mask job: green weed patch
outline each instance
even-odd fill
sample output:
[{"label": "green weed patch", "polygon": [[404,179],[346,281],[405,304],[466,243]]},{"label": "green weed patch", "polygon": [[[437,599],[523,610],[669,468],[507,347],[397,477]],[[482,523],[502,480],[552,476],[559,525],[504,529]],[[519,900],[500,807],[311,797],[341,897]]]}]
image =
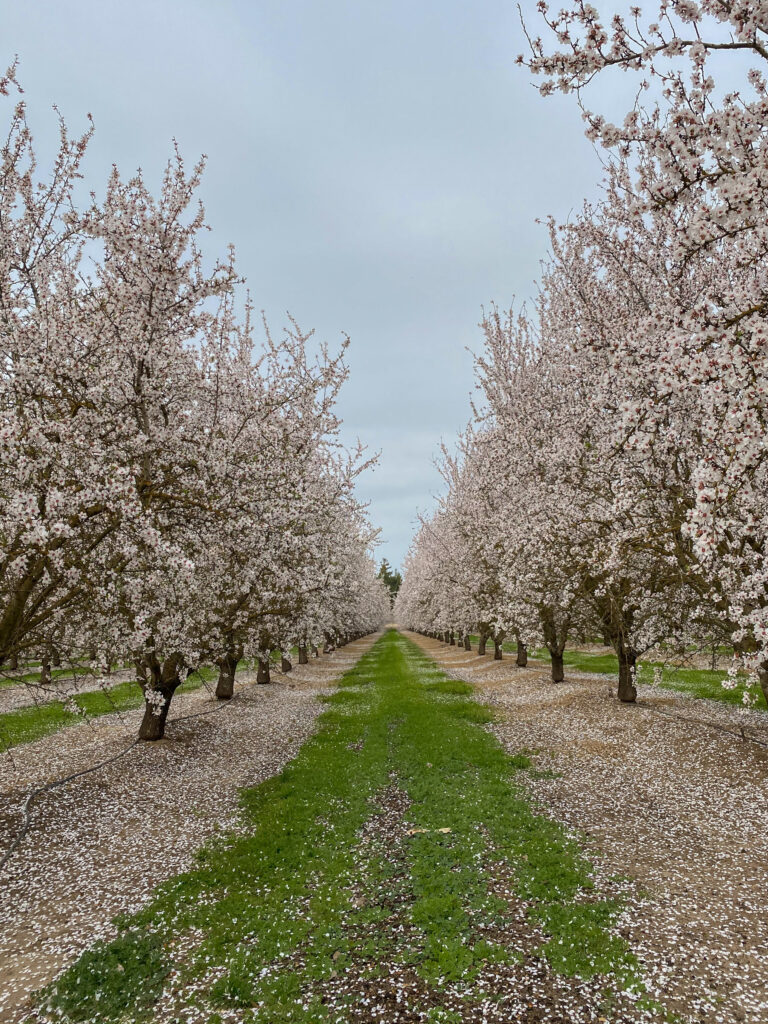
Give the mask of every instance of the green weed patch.
[{"label": "green weed patch", "polygon": [[[0,715],[0,749],[8,749],[18,745],[31,742],[66,727],[78,724],[86,719],[116,712],[131,710],[143,706],[143,697],[140,687],[133,681],[126,681],[104,690],[100,689],[78,694],[72,698],[79,711],[70,710],[60,701],[56,700],[38,705],[33,705]],[[198,689],[204,682],[213,678],[215,674],[214,669],[203,669],[188,677],[176,693],[183,693]]]}]

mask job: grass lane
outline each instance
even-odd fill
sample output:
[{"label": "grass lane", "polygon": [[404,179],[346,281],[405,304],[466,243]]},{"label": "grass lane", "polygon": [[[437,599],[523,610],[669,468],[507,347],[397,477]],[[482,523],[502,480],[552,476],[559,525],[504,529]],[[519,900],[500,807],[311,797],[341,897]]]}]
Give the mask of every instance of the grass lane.
[{"label": "grass lane", "polygon": [[[0,750],[6,750],[24,743],[28,743],[67,727],[80,724],[85,720],[107,714],[135,709],[143,705],[143,694],[138,684],[132,679],[104,689],[97,689],[73,695],[66,704],[58,699],[0,714]],[[175,693],[179,694],[188,693],[215,679],[217,674],[216,670],[203,668],[188,677]],[[78,710],[72,709],[73,704]]]},{"label": "grass lane", "polygon": [[[134,709],[143,706],[143,694],[137,683],[132,679],[104,689],[98,689],[74,695],[67,704],[60,700],[51,700],[0,714],[0,751],[33,741],[64,728],[82,723],[86,719]],[[176,692],[177,695],[192,692],[206,684],[213,684],[218,676],[218,668],[203,666],[188,676]],[[275,651],[269,656],[273,666],[277,668],[280,663],[280,651]],[[69,668],[52,672],[53,677],[71,674]],[[241,661],[240,668],[252,668],[251,662]],[[298,656],[298,648],[291,648],[290,654],[293,659]],[[14,685],[24,685],[23,681],[15,680]],[[30,677],[31,682],[39,680],[39,672],[34,679]]]},{"label": "grass lane", "polygon": [[[662,675],[658,686],[663,689],[676,690],[697,698],[713,700],[733,705],[743,706],[743,685],[731,690],[722,686],[728,672],[718,670],[675,667],[669,664],[640,660],[638,664],[637,678],[639,683],[650,685],[654,684],[654,669],[661,669]],[[614,652],[596,653],[566,650],[563,655],[564,665],[586,673],[618,677],[618,661]],[[756,687],[750,691],[755,700],[754,707],[763,711],[768,710],[765,697]],[[531,660],[549,662],[548,652],[542,649],[531,651],[529,655]],[[504,642],[503,647],[505,653],[516,654],[517,644]],[[477,636],[472,636],[473,649],[477,649]],[[492,653],[493,647],[489,644],[487,653]],[[728,655],[726,650],[720,652]]]},{"label": "grass lane", "polygon": [[[317,732],[279,776],[242,794],[242,827],[200,851],[197,868],[160,887],[153,902],[133,917],[121,919],[116,940],[92,948],[39,997],[50,1019],[75,1022],[172,1021],[304,1022],[369,1020],[449,1022],[516,1019],[505,1015],[531,971],[547,976],[549,989],[583,1001],[586,990],[605,998],[605,1007],[625,1004],[642,1015],[642,990],[632,952],[611,929],[619,906],[593,892],[590,868],[576,842],[560,826],[536,812],[516,778],[531,767],[525,755],[510,757],[485,727],[491,713],[473,699],[470,685],[450,679],[409,640],[391,630],[345,675],[319,720]],[[368,1003],[375,998],[390,1008],[379,1018]]]}]

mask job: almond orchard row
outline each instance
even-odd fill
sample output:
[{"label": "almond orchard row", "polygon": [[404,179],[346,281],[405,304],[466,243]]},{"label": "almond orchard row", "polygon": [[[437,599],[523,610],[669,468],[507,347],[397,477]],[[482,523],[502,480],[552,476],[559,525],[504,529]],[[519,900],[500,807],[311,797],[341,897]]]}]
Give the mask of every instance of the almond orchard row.
[{"label": "almond orchard row", "polygon": [[[91,131],[73,140],[62,121],[54,172],[40,184],[23,102],[14,107],[0,165],[0,345],[0,473],[2,477],[0,591],[0,661],[7,674],[40,664],[43,683],[53,662],[103,674],[116,664],[134,667],[146,700],[141,738],[161,738],[173,694],[188,673],[203,664],[220,666],[218,697],[230,697],[239,660],[256,659],[263,682],[268,678],[270,651],[297,648],[300,662],[321,644],[335,645],[376,629],[389,613],[389,596],[370,555],[374,533],[353,491],[355,478],[367,464],[362,450],[348,451],[339,442],[335,402],[345,378],[344,347],[334,356],[292,323],[279,340],[265,327],[265,342],[255,343],[250,300],[241,291],[232,252],[225,261],[208,262],[200,249],[205,214],[195,197],[203,164],[187,172],[178,151],[167,167],[158,198],[151,195],[140,173],[127,180],[113,169],[102,202],[81,189],[82,165]],[[4,96],[20,91],[13,66],[0,83]]]},{"label": "almond orchard row", "polygon": [[[545,644],[551,654],[553,679],[562,679],[562,654],[569,636],[603,638],[619,657],[619,699],[635,700],[635,661],[650,648],[681,652],[722,645],[734,651],[728,684],[768,688],[768,87],[768,3],[668,0],[650,24],[636,8],[605,23],[589,3],[573,1],[555,16],[540,2],[545,40],[527,31],[529,54],[518,61],[543,79],[540,92],[577,93],[590,138],[604,146],[606,168],[601,197],[563,225],[549,224],[551,247],[534,310],[503,315],[494,309],[483,319],[484,349],[475,361],[480,400],[455,454],[443,453],[447,493],[434,517],[423,521],[407,561],[397,620],[426,633],[517,640],[520,646]],[[645,107],[637,101],[618,124],[588,109],[589,84],[615,70],[635,76],[640,96],[657,97]]]}]

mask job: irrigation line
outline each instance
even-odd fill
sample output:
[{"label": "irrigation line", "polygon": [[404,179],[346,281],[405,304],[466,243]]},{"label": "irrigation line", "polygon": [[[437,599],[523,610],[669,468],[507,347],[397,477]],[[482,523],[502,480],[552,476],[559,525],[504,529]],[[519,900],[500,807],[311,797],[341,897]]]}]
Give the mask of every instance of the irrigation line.
[{"label": "irrigation line", "polygon": [[132,743],[117,754],[94,766],[84,769],[30,790],[26,798],[23,809],[23,825],[9,848],[0,859],[0,872],[4,868],[7,862],[18,847],[28,832],[31,824],[31,807],[36,798],[42,794],[68,782],[102,768],[124,756],[130,750],[140,742],[137,737]]},{"label": "irrigation line", "polygon": [[636,706],[654,712],[671,719],[716,730],[740,739],[745,742],[750,742],[768,749],[768,741],[756,737],[746,732],[744,726],[739,726],[738,731],[716,723],[674,714],[651,704],[643,700],[637,700]]},{"label": "irrigation line", "polygon": [[[6,864],[28,833],[31,826],[31,808],[36,799],[43,794],[76,779],[99,770],[116,761],[124,756],[142,741],[137,737],[126,747],[118,753],[95,765],[78,771],[30,790],[25,800],[22,812],[23,818],[23,823],[11,845],[0,858],[0,873],[4,868]],[[167,720],[167,726],[180,722],[219,712],[235,703],[242,694],[238,693],[229,700],[210,710]],[[256,685],[247,682],[246,686]]]},{"label": "irrigation line", "polygon": [[[99,770],[120,759],[142,741],[137,737],[124,749],[107,759],[95,765],[32,789],[28,793],[23,806],[23,824],[11,845],[0,858],[0,873],[6,864],[28,833],[31,826],[31,809],[34,802],[39,796],[69,782]],[[242,690],[229,699],[209,710],[169,719],[167,725],[173,724],[217,713],[234,704],[243,696]],[[214,692],[208,686],[207,681],[203,679],[203,686],[210,695]],[[250,682],[244,684],[244,689],[258,684]],[[244,698],[245,703],[257,703]]]},{"label": "irrigation line", "polygon": [[[672,713],[641,699],[634,701],[634,705],[661,715],[670,719],[684,722],[701,727],[709,728],[735,737],[745,742],[750,742],[768,749],[768,740],[761,739],[747,732],[744,726],[740,725],[735,729],[717,723]],[[601,674],[576,671],[573,675],[604,681],[607,677]],[[694,698],[699,700],[708,698]]]}]

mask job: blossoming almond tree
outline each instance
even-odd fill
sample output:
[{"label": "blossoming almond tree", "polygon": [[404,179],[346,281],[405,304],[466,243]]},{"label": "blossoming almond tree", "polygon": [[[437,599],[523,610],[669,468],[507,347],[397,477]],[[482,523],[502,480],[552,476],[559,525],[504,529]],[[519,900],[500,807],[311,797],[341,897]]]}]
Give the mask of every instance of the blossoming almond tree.
[{"label": "blossoming almond tree", "polygon": [[[62,124],[60,152],[48,185],[34,184],[35,160],[23,106],[18,105],[3,152],[0,204],[4,232],[0,285],[4,356],[0,382],[3,572],[0,576],[0,654],[7,661],[61,651],[74,661],[87,652],[105,667],[114,658],[134,663],[147,706],[139,735],[147,740],[161,737],[171,701],[185,673],[203,661],[230,659],[235,649],[259,656],[320,588],[354,578],[364,609],[351,598],[341,608],[330,603],[318,626],[345,634],[370,624],[378,609],[373,568],[361,556],[374,538],[351,491],[353,478],[366,463],[360,454],[341,456],[333,407],[346,371],[341,357],[309,357],[308,337],[293,327],[276,343],[268,333],[263,349],[253,345],[249,303],[241,325],[234,314],[236,276],[233,255],[205,270],[199,239],[205,226],[202,208],[193,206],[203,163],[187,173],[178,151],[168,165],[157,200],[139,173],[126,181],[114,169],[104,199],[77,213],[76,184],[88,136],[72,142]],[[323,575],[329,544],[336,544],[336,571]],[[16,79],[12,68],[4,82],[6,92]]]},{"label": "blossoming almond tree", "polygon": [[[636,104],[620,124],[610,124],[601,113],[585,113],[589,134],[626,161],[633,153],[637,165],[623,179],[634,214],[653,222],[675,223],[668,235],[668,253],[675,264],[695,267],[703,286],[678,307],[652,308],[644,325],[615,348],[614,361],[624,367],[628,383],[653,380],[662,415],[694,387],[702,442],[692,471],[694,500],[683,527],[720,589],[723,615],[734,623],[734,648],[768,693],[768,609],[766,565],[766,338],[766,179],[768,103],[765,76],[767,23],[761,3],[719,5],[682,0],[663,5],[655,22],[644,18],[637,7],[605,24],[594,7],[576,2],[552,18],[544,4],[539,7],[557,42],[551,52],[541,39],[531,39],[530,69],[545,78],[542,92],[584,90],[593,77],[615,67],[641,75],[643,84],[660,82],[660,104],[646,110]],[[646,412],[628,404],[626,432],[631,435]],[[721,83],[739,86],[727,93]]]}]

